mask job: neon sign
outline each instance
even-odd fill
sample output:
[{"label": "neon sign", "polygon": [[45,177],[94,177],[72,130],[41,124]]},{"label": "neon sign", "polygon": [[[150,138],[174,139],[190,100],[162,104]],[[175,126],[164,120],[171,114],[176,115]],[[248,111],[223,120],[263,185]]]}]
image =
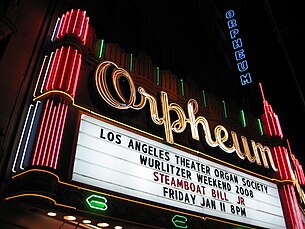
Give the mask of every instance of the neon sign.
[{"label": "neon sign", "polygon": [[253,81],[252,80],[250,72],[248,72],[248,63],[246,59],[245,51],[243,48],[243,44],[242,40],[239,36],[238,38],[239,30],[237,27],[237,24],[236,19],[232,18],[235,16],[235,12],[232,10],[228,10],[225,15],[227,19],[230,19],[227,21],[227,25],[229,29],[230,37],[232,40],[232,46],[234,50],[235,59],[237,63],[237,68],[240,73],[241,73],[240,78],[241,84],[244,85],[249,84]]},{"label": "neon sign", "polygon": [[[169,103],[168,93],[161,91],[160,95],[161,105],[163,117],[160,118],[157,103],[157,99],[145,91],[144,87],[138,87],[137,89],[129,73],[124,69],[120,68],[115,64],[113,62],[105,61],[98,66],[95,75],[95,80],[97,91],[106,103],[117,109],[124,110],[129,109],[140,110],[144,108],[147,102],[150,108],[150,115],[152,120],[155,124],[164,126],[165,134],[165,140],[172,145],[174,142],[174,133],[182,133],[186,128],[188,123],[190,127],[192,138],[198,141],[200,140],[199,131],[199,126],[201,126],[205,134],[204,137],[207,144],[212,147],[219,147],[227,153],[236,153],[239,158],[243,160],[247,158],[249,162],[254,163],[255,161],[257,165],[262,165],[261,159],[262,159],[264,168],[269,168],[269,163],[273,170],[277,172],[277,169],[272,158],[271,151],[267,146],[264,146],[260,143],[250,140],[252,148],[252,152],[251,154],[247,138],[241,135],[242,149],[236,132],[227,130],[223,125],[217,125],[212,132],[208,120],[202,116],[196,116],[198,109],[198,104],[196,100],[190,99],[187,104],[187,115],[181,106],[175,103]],[[120,85],[120,80],[123,76],[127,82],[129,87],[128,91],[130,91],[129,95],[124,94]],[[115,95],[109,90],[107,77],[111,77],[112,83],[115,90]],[[140,96],[140,101],[136,103],[137,94],[137,90]],[[171,114],[175,113],[177,119],[173,121]]]},{"label": "neon sign", "polygon": [[187,218],[185,216],[179,215],[175,215],[172,219],[173,225],[177,228],[182,228],[186,229],[187,228],[186,221],[187,223]]},{"label": "neon sign", "polygon": [[86,197],[86,202],[90,208],[91,208],[103,211],[107,210],[108,207],[106,203],[107,203],[107,199],[106,198],[102,196],[96,195],[92,194],[94,195],[90,195],[87,199]]}]

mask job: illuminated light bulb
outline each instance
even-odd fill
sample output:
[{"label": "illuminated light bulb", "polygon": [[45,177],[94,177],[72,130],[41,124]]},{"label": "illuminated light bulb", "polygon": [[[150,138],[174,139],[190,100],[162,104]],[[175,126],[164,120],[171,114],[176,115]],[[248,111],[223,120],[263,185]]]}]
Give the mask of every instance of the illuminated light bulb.
[{"label": "illuminated light bulb", "polygon": [[88,219],[81,221],[85,224],[90,224],[91,222],[91,220],[86,220]]},{"label": "illuminated light bulb", "polygon": [[115,226],[114,229],[122,229],[124,227],[120,226]]},{"label": "illuminated light bulb", "polygon": [[57,216],[57,213],[53,212],[48,212],[47,215],[53,217]]},{"label": "illuminated light bulb", "polygon": [[104,222],[102,223],[98,223],[97,226],[102,227],[108,227],[109,225],[109,224]]},{"label": "illuminated light bulb", "polygon": [[63,217],[65,220],[72,221],[76,219],[76,217],[74,216],[68,215],[70,216],[65,216]]}]

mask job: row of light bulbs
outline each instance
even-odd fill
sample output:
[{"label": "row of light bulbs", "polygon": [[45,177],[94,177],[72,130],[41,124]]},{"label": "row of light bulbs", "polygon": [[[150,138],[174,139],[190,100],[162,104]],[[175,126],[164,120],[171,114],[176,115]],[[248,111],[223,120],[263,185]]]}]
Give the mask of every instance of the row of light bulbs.
[{"label": "row of light bulbs", "polygon": [[[91,224],[91,220],[85,219],[81,222],[84,224],[92,226],[90,227],[96,228],[100,227],[101,228],[105,228],[109,227],[109,224],[105,222],[99,223],[97,223],[97,225],[98,227],[93,226],[95,225],[90,225]],[[63,216],[63,219],[68,221],[72,221],[76,220],[76,217],[71,215],[65,215],[67,216]],[[53,217],[57,216],[57,213],[55,212],[48,212],[47,215],[51,217]],[[114,229],[123,229],[123,227],[121,226],[115,226]]]}]

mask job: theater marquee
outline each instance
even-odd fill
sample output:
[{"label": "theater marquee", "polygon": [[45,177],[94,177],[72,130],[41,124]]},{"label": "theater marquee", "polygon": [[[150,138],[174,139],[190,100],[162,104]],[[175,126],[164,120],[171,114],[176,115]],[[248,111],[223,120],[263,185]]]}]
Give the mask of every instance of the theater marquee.
[{"label": "theater marquee", "polygon": [[83,114],[80,123],[72,180],[104,189],[155,203],[203,214],[230,220],[242,223],[246,222],[258,226],[269,228],[285,228],[285,224],[277,187],[274,183],[256,177],[185,152],[173,147],[106,122]]}]

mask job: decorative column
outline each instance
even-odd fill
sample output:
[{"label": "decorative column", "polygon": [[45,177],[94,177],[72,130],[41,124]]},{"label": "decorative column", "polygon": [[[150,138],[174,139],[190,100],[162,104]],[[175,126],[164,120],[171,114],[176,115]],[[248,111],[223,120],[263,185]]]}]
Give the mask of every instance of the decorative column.
[{"label": "decorative column", "polygon": [[[294,186],[296,178],[293,172],[292,166],[289,156],[288,152],[286,147],[282,146],[274,146],[272,149],[278,168],[279,177],[282,182],[278,184],[279,193],[281,201],[283,207],[283,211],[287,228],[296,229],[303,229],[304,227],[301,212],[298,203]],[[273,112],[272,107],[267,101],[264,96],[263,90],[261,84],[259,84],[261,92],[263,99],[264,109],[264,113],[261,117],[263,124],[264,133],[269,136],[277,136],[283,139],[283,135],[280,123],[277,115]],[[303,170],[299,168],[295,168],[301,179],[304,179],[304,175]],[[305,180],[300,180],[303,182]]]},{"label": "decorative column", "polygon": [[[41,97],[44,104],[37,133],[36,142],[33,148],[32,165],[39,166],[46,166],[56,169],[57,167],[62,138],[69,105],[74,98],[82,62],[82,56],[80,52],[79,47],[86,44],[86,39],[89,26],[89,19],[86,15],[86,11],[76,10],[72,10],[64,14],[57,21],[51,40],[57,42],[61,45],[50,55],[48,67],[44,78],[41,84]],[[66,38],[75,40],[74,45],[69,42],[63,42]],[[69,43],[69,47],[65,44]]]}]

